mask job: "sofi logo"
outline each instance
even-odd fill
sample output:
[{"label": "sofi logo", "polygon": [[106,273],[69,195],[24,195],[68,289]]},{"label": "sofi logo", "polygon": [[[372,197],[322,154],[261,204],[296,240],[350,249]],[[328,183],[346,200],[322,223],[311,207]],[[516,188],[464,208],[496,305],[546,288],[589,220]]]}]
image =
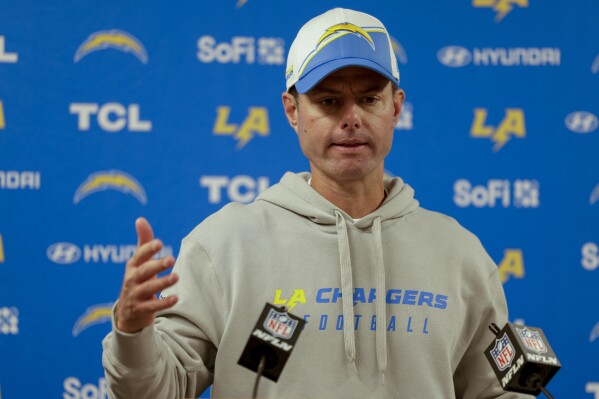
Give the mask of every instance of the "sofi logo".
[{"label": "sofi logo", "polygon": [[274,65],[282,65],[285,61],[285,43],[283,38],[263,37],[258,38],[238,36],[232,38],[230,42],[219,42],[212,36],[206,35],[199,38],[197,42],[197,57],[200,62],[207,63],[217,62],[220,63],[232,63],[236,64],[242,62],[249,64],[254,64],[257,60],[259,64]]},{"label": "sofi logo", "polygon": [[597,244],[593,242],[588,242],[583,245],[581,252],[582,256],[581,263],[582,266],[585,270],[592,271],[596,270],[599,266],[599,248]]},{"label": "sofi logo", "polygon": [[495,21],[500,22],[505,16],[513,10],[515,6],[522,8],[530,6],[528,0],[473,0],[472,3],[473,7],[478,8],[491,8],[496,12]]},{"label": "sofi logo", "polygon": [[508,180],[492,179],[488,180],[486,184],[480,185],[474,185],[469,181],[465,179],[459,179],[454,184],[454,203],[459,207],[463,208],[470,207],[483,208],[487,207],[492,208],[499,207],[508,208],[512,206],[520,208],[537,208],[540,204],[540,183],[536,180],[516,180],[512,182]]},{"label": "sofi logo", "polygon": [[108,399],[108,393],[106,378],[99,378],[97,385],[92,383],[83,384],[77,377],[69,377],[64,380],[63,389],[64,387],[63,399]]},{"label": "sofi logo", "polygon": [[521,138],[526,138],[526,131],[524,111],[519,108],[507,108],[503,118],[496,127],[487,124],[488,111],[484,108],[476,108],[474,111],[474,117],[470,132],[472,138],[484,138],[489,139],[494,143],[493,152],[498,152],[512,137]]},{"label": "sofi logo", "polygon": [[144,120],[140,119],[140,108],[139,104],[131,104],[126,106],[119,103],[112,102],[101,105],[97,103],[70,103],[69,113],[76,114],[78,119],[78,131],[89,131],[90,129],[92,116],[96,116],[98,126],[104,131],[113,133],[121,131],[125,129],[132,132],[148,132],[152,130],[152,122],[148,120]]},{"label": "sofi logo", "polygon": [[233,176],[235,177],[221,176],[202,176],[199,181],[200,187],[208,189],[208,202],[211,204],[219,204],[224,201],[229,202],[233,202],[248,203],[254,200],[259,194],[270,186],[269,178],[264,176],[255,178],[245,175]]},{"label": "sofi logo", "polygon": [[233,136],[237,143],[236,149],[242,149],[256,134],[264,137],[269,135],[270,131],[268,112],[267,108],[263,107],[249,107],[246,116],[240,124],[230,122],[231,107],[227,106],[221,106],[217,108],[217,115],[213,129],[213,134],[218,135]]}]

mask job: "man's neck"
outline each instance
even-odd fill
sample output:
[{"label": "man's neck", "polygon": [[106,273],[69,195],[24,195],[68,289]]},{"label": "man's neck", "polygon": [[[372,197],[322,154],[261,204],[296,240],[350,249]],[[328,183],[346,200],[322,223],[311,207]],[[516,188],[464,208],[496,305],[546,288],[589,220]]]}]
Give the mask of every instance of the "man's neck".
[{"label": "man's neck", "polygon": [[361,218],[369,214],[378,208],[382,203],[386,196],[382,175],[379,179],[373,176],[363,179],[352,181],[342,182],[330,179],[323,175],[313,173],[310,184],[319,194],[338,207],[355,219]]}]

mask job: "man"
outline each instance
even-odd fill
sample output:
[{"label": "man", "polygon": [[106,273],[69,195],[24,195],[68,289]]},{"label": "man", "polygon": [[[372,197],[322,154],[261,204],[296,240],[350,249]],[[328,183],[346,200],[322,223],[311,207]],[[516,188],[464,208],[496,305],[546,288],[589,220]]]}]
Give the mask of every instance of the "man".
[{"label": "man", "polygon": [[288,55],[287,90],[282,96],[285,113],[310,164],[311,173],[286,174],[278,184],[265,191],[252,205],[229,204],[194,229],[183,241],[174,272],[168,278],[155,276],[173,265],[174,259],[151,260],[161,247],[145,219],[137,220],[138,249],[127,265],[122,291],[114,313],[113,331],[104,342],[104,365],[113,397],[160,398],[196,397],[212,383],[214,397],[248,397],[256,374],[236,364],[261,309],[277,295],[296,298],[292,312],[308,321],[278,384],[264,379],[259,391],[263,397],[353,398],[515,398],[521,396],[503,393],[483,353],[493,336],[486,327],[492,322],[503,324],[506,320],[506,303],[496,267],[475,237],[448,217],[419,208],[412,189],[398,178],[384,179],[384,160],[389,151],[405,93],[398,88],[399,74],[386,29],[376,18],[355,11],[334,9],[308,22],[299,32]]}]

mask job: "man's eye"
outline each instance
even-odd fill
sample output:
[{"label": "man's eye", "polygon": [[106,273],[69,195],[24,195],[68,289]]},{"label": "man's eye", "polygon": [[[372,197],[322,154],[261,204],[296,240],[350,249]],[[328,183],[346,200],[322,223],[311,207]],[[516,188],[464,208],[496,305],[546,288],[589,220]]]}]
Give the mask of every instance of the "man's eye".
[{"label": "man's eye", "polygon": [[366,96],[362,98],[362,102],[368,104],[374,104],[376,102],[377,98],[374,96]]},{"label": "man's eye", "polygon": [[336,104],[337,102],[335,98],[325,98],[321,100],[320,101],[320,102],[322,105],[329,106]]}]

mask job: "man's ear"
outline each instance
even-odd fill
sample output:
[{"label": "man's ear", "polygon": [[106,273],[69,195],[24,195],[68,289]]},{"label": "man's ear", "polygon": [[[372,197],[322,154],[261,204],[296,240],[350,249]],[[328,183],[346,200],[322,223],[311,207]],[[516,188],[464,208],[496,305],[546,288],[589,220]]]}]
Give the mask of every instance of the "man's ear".
[{"label": "man's ear", "polygon": [[405,92],[401,89],[397,89],[394,94],[394,99],[393,97],[394,105],[394,113],[393,118],[394,122],[394,126],[397,124],[405,98]]},{"label": "man's ear", "polygon": [[298,106],[297,102],[293,95],[287,92],[282,92],[282,101],[284,109],[285,114],[290,125],[297,133],[297,126]]}]

